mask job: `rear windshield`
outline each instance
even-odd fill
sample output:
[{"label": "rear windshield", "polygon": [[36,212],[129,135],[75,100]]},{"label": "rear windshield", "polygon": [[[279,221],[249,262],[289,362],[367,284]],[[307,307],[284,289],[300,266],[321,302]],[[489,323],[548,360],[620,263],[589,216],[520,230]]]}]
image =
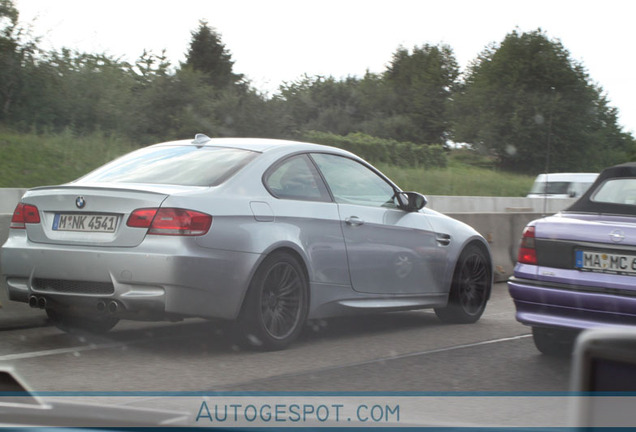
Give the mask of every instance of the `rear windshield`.
[{"label": "rear windshield", "polygon": [[241,149],[217,147],[197,147],[193,145],[189,146],[167,146],[149,147],[130,153],[99,168],[78,180],[82,183],[130,183],[163,184],[191,186],[215,186],[220,184],[231,176],[255,157],[258,153]]},{"label": "rear windshield", "polygon": [[600,203],[623,204],[636,205],[636,179],[632,178],[619,178],[605,181],[594,193],[591,198],[591,201]]}]

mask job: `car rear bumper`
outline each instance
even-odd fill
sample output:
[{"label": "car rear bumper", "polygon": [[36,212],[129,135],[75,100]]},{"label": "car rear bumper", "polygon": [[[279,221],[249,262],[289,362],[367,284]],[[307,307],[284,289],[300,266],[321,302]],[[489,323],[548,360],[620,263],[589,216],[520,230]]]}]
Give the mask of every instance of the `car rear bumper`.
[{"label": "car rear bumper", "polygon": [[513,277],[508,280],[508,288],[516,308],[516,319],[521,323],[532,326],[561,327],[576,329],[584,329],[596,327],[613,327],[636,326],[636,293],[623,290],[614,290],[595,287],[561,284]]},{"label": "car rear bumper", "polygon": [[25,302],[42,299],[39,306],[54,307],[69,307],[107,313],[112,302],[118,307],[111,307],[111,314],[116,308],[116,314],[129,319],[144,319],[148,316],[184,317],[191,316],[230,319],[236,318],[253,269],[259,258],[257,254],[202,248],[187,239],[183,241],[167,241],[163,236],[149,237],[141,245],[134,248],[99,248],[33,244],[21,236],[12,236],[2,248],[0,258],[0,268],[6,280],[9,300]]}]

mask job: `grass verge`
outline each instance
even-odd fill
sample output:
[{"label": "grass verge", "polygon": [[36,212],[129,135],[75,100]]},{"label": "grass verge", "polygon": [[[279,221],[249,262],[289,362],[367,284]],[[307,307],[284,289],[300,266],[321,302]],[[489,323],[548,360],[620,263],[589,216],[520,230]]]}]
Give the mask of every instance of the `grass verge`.
[{"label": "grass verge", "polygon": [[[127,140],[98,133],[88,135],[78,136],[69,131],[59,134],[25,134],[8,131],[0,131],[0,187],[11,188],[21,188],[66,183],[123,154],[136,149],[137,145]],[[534,177],[502,172],[483,165],[483,160],[477,165],[471,165],[459,152],[455,158],[452,153],[446,168],[405,168],[382,164],[376,166],[381,170],[403,189],[417,191],[428,195],[481,196],[525,196],[531,187]]]}]

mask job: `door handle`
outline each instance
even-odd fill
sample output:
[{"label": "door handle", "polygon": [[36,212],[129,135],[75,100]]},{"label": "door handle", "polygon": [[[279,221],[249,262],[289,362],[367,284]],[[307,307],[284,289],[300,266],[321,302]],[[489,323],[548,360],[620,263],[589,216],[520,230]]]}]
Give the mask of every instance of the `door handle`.
[{"label": "door handle", "polygon": [[437,233],[436,235],[436,239],[439,244],[443,246],[448,246],[451,242],[451,236],[448,234]]},{"label": "door handle", "polygon": [[351,216],[345,219],[345,223],[351,226],[359,226],[364,224],[364,221],[358,217],[356,216]]}]

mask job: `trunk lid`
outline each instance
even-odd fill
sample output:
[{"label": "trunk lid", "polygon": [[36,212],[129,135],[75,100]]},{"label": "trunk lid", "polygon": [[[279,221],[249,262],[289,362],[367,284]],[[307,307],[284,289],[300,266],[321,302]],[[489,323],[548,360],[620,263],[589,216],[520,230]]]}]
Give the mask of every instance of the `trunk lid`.
[{"label": "trunk lid", "polygon": [[126,227],[127,218],[134,210],[142,208],[158,208],[171,193],[193,189],[189,187],[158,187],[154,185],[119,185],[115,187],[106,187],[78,185],[68,185],[44,187],[32,189],[26,192],[22,199],[23,203],[37,206],[40,217],[40,224],[26,224],[26,231],[29,241],[46,244],[124,247],[132,247],[142,243],[148,229]]},{"label": "trunk lid", "polygon": [[632,217],[611,215],[595,214],[562,213],[541,220],[536,226],[535,237],[556,240],[567,240],[576,242],[606,244],[610,246],[636,246],[636,219]]},{"label": "trunk lid", "polygon": [[539,220],[535,224],[535,236],[537,264],[542,267],[586,270],[603,273],[636,275],[636,224],[633,217],[608,215],[564,213]]}]

